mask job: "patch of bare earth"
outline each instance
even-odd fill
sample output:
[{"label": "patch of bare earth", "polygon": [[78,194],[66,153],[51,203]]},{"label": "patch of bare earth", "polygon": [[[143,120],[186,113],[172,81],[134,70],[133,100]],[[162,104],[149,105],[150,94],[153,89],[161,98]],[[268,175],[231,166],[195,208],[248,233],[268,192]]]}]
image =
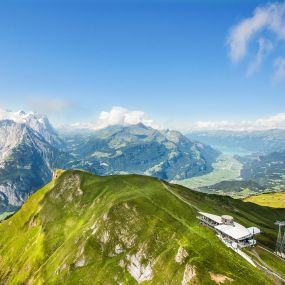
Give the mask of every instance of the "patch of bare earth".
[{"label": "patch of bare earth", "polygon": [[189,283],[196,275],[196,273],[195,266],[190,266],[192,265],[187,264],[185,267],[183,278],[181,284],[181,285],[185,285],[189,284]]},{"label": "patch of bare earth", "polygon": [[224,275],[218,274],[212,273],[214,272],[209,272],[211,279],[218,284],[222,284],[227,281],[231,281],[230,282],[234,281],[234,280]]}]

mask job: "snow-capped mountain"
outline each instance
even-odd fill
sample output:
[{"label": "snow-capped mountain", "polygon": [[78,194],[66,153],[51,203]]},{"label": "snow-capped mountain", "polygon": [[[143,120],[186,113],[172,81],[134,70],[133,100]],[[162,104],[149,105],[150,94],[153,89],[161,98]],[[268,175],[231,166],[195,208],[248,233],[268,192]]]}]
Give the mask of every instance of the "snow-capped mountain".
[{"label": "snow-capped mountain", "polygon": [[3,110],[0,109],[0,121],[5,121],[7,120],[12,121],[18,124],[23,124],[32,129],[39,134],[48,142],[53,145],[58,146],[62,145],[62,141],[58,137],[57,133],[50,123],[48,119],[45,115],[40,114],[31,112],[27,113],[23,111],[14,112]]},{"label": "snow-capped mountain", "polygon": [[212,164],[217,154],[212,148],[190,140],[178,132],[168,130],[160,131],[140,124],[125,126],[115,125],[98,131],[80,132],[76,131],[61,133],[61,138],[50,123],[46,116],[33,113],[2,111],[0,113],[0,212],[14,209],[20,206],[31,193],[41,187],[51,179],[54,168],[80,168],[101,175],[121,173],[134,173],[150,175],[166,180],[183,179],[209,172]]},{"label": "snow-capped mountain", "polygon": [[58,136],[46,117],[41,115],[31,113],[0,111],[0,211],[20,206],[31,192],[40,187],[51,178],[53,168],[65,162],[67,155],[60,150],[62,143]]}]

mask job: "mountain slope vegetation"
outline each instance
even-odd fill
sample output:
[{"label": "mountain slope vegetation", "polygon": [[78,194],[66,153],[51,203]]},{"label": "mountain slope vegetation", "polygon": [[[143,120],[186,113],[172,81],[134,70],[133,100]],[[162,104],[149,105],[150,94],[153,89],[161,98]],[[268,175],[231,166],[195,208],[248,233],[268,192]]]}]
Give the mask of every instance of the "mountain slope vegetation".
[{"label": "mountain slope vegetation", "polygon": [[[275,238],[273,221],[285,214],[285,210],[272,209],[223,197],[195,192],[178,185],[167,184],[155,178],[135,175],[111,176],[100,177],[84,172],[73,170],[58,173],[58,177],[31,196],[17,213],[0,224],[0,283],[9,284],[178,284],[216,284],[216,280],[221,279],[230,284],[274,284],[267,275],[250,265],[245,260],[223,245],[212,230],[200,225],[196,218],[197,208],[219,213],[231,213],[238,220],[250,225],[259,225],[264,233],[260,241],[270,247],[272,238]],[[173,193],[177,193],[189,201],[189,205],[178,199]]]},{"label": "mountain slope vegetation", "polygon": [[87,133],[66,133],[62,135],[67,145],[68,152],[73,154],[77,158],[85,163],[80,168],[102,175],[129,173],[144,174],[153,176],[170,181],[174,179],[180,180],[210,172],[213,169],[212,164],[217,157],[218,152],[208,146],[190,140],[177,131],[163,130],[157,130],[141,124],[125,126],[116,125],[108,127],[104,129]]},{"label": "mountain slope vegetation", "polygon": [[243,168],[241,172],[241,177],[246,180],[252,180],[269,189],[272,191],[279,191],[284,189],[285,185],[285,151],[278,151],[263,155],[239,157],[238,158],[243,164]]}]

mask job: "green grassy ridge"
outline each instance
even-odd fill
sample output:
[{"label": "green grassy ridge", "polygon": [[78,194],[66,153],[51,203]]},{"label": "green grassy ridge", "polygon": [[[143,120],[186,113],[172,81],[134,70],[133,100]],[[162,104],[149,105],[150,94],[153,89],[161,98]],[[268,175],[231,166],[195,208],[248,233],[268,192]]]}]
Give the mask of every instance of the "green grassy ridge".
[{"label": "green grassy ridge", "polygon": [[[196,275],[192,280],[192,284],[215,284],[210,278],[209,272],[224,275],[235,280],[230,284],[273,284],[268,276],[251,266],[246,261],[222,244],[211,230],[200,225],[196,218],[196,210],[190,207],[166,190],[160,180],[149,177],[134,175],[100,177],[76,170],[63,172],[59,177],[31,196],[19,211],[13,216],[0,224],[0,283],[13,284],[120,284],[137,284],[129,269],[131,262],[129,258],[140,254],[140,267],[149,265],[152,269],[152,278],[141,284],[181,284],[186,264],[195,268]],[[213,205],[207,206],[210,195],[201,194],[182,187],[169,184],[172,190],[184,196],[197,206],[214,210]],[[178,247],[182,247],[189,253],[181,265],[175,261]],[[115,250],[119,244],[120,252]],[[185,190],[192,194],[187,196]]]}]

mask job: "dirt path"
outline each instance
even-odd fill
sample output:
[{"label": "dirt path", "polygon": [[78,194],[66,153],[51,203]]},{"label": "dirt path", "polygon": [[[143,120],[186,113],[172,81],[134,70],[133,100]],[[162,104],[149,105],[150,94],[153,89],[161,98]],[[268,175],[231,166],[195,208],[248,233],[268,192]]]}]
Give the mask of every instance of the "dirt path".
[{"label": "dirt path", "polygon": [[178,194],[173,191],[167,184],[162,181],[162,184],[166,190],[170,192],[180,200],[187,204],[189,206],[197,210],[197,211],[201,211],[198,207],[192,204],[184,198],[182,197]]},{"label": "dirt path", "polygon": [[260,264],[256,261],[254,261],[256,264],[268,273],[272,275],[276,278],[282,282],[283,285],[285,283],[285,279],[278,273],[273,269],[266,263],[262,260],[257,252],[253,249],[252,252],[253,254],[258,260],[261,264]]}]

